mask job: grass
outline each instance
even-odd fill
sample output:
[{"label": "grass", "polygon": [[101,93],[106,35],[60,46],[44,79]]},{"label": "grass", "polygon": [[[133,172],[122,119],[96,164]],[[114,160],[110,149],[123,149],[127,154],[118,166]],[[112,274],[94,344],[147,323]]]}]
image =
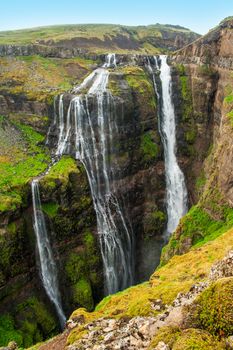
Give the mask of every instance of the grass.
[{"label": "grass", "polygon": [[[25,44],[40,43],[45,44],[52,40],[55,43],[66,40],[70,40],[74,38],[79,38],[89,40],[88,45],[89,50],[97,52],[108,52],[109,50],[120,53],[137,52],[146,53],[144,52],[155,54],[162,51],[157,44],[156,40],[160,39],[169,34],[184,34],[190,41],[196,39],[198,36],[186,28],[177,26],[161,25],[160,24],[145,26],[126,26],[111,24],[73,24],[71,25],[60,25],[45,27],[41,27],[29,29],[0,32],[0,44]],[[123,45],[116,39],[119,38],[131,42],[131,49],[125,49],[125,45]],[[80,45],[82,46],[82,41],[80,41]]]},{"label": "grass", "polygon": [[59,206],[57,203],[50,202],[48,203],[43,203],[42,206],[43,211],[50,217],[52,218],[56,216]]},{"label": "grass", "polygon": [[231,94],[229,95],[224,98],[224,102],[228,104],[232,104],[233,102],[233,94]]},{"label": "grass", "polygon": [[161,260],[161,265],[165,264],[173,254],[180,254],[185,251],[186,243],[188,239],[189,243],[189,249],[191,246],[194,248],[200,247],[207,243],[207,242],[212,241],[223,234],[227,230],[233,227],[233,209],[226,206],[218,206],[219,209],[215,208],[222,217],[215,218],[205,209],[199,205],[194,205],[189,211],[181,220],[177,229],[170,239],[169,243],[163,248]]},{"label": "grass", "polygon": [[[90,322],[95,319],[103,317],[109,317],[118,318],[122,317],[144,316],[154,316],[157,312],[151,307],[151,300],[158,299],[162,299],[164,304],[170,304],[179,292],[187,292],[193,284],[205,280],[209,274],[212,264],[223,258],[233,245],[233,229],[214,240],[181,256],[173,256],[166,265],[158,269],[152,276],[150,281],[127,289],[114,295],[104,298],[97,306],[93,313],[87,313],[84,308],[76,310],[71,317],[76,317],[79,315],[83,315],[86,323]],[[69,342],[74,341],[79,335],[79,329],[75,328],[71,333]]]},{"label": "grass", "polygon": [[12,317],[8,314],[6,314],[0,316],[0,345],[3,346],[7,346],[10,341],[16,341],[19,347],[20,346],[21,346],[23,342],[23,336],[21,332],[20,331],[16,331],[14,327],[15,327],[14,321]]},{"label": "grass", "polygon": [[1,137],[0,146],[2,146],[0,153],[1,154],[0,161],[0,212],[4,212],[8,210],[14,210],[23,204],[25,193],[25,187],[31,179],[37,176],[47,168],[49,160],[49,156],[42,145],[44,138],[45,137],[35,131],[29,126],[18,123],[11,123],[6,120],[4,125],[0,125],[0,131]]},{"label": "grass", "polygon": [[141,138],[141,142],[140,149],[143,155],[143,157],[147,162],[147,160],[156,159],[156,156],[157,158],[159,152],[159,148],[157,144],[155,142],[153,132],[149,132],[147,133],[142,135]]},{"label": "grass", "polygon": [[23,94],[30,100],[36,100],[42,102],[51,102],[54,96],[70,89],[75,85],[82,81],[85,76],[92,70],[93,65],[98,63],[88,59],[78,58],[69,59],[49,58],[38,56],[20,56],[18,57],[11,57],[11,59],[4,57],[0,58],[0,90],[15,94]]},{"label": "grass", "polygon": [[227,114],[228,119],[229,118],[232,128],[233,126],[233,110],[231,111]]},{"label": "grass", "polygon": [[[67,184],[69,178],[69,174],[73,171],[75,172],[79,172],[79,170],[74,159],[68,156],[64,156],[54,165],[53,165],[48,174],[44,176],[41,180],[41,185],[42,185],[44,189],[51,189],[55,188],[58,181],[62,182],[64,186]],[[53,206],[51,210],[51,207],[49,210],[50,212],[54,212],[55,208]],[[46,206],[45,209],[46,211]],[[48,206],[47,209],[48,210]]]}]

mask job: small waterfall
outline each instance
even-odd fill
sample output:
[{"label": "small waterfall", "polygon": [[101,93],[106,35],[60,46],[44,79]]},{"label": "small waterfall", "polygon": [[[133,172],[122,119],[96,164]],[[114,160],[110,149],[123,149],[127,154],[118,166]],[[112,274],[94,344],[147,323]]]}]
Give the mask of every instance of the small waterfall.
[{"label": "small waterfall", "polygon": [[54,305],[56,309],[60,322],[62,328],[64,328],[66,318],[62,309],[61,301],[58,284],[57,270],[55,262],[53,255],[51,246],[47,232],[45,220],[42,209],[41,204],[40,198],[39,185],[38,180],[33,180],[31,185],[32,193],[33,204],[34,222],[34,228],[39,256],[41,276],[42,282],[46,292],[49,298]]},{"label": "small waterfall", "polygon": [[[155,74],[153,72],[153,79],[155,90],[160,106],[159,129],[164,149],[165,170],[166,176],[166,198],[167,214],[168,218],[166,234],[169,237],[172,232],[176,229],[180,219],[187,211],[187,192],[184,175],[178,164],[176,156],[176,131],[175,110],[172,102],[171,89],[171,72],[170,67],[167,63],[167,56],[161,55],[158,60],[156,56],[154,58],[155,69],[160,71],[161,93],[161,97],[156,82]],[[150,71],[153,70],[149,62]]]},{"label": "small waterfall", "polygon": [[[114,170],[111,161],[111,157],[113,146],[113,135],[117,135],[117,130],[114,98],[107,89],[109,74],[107,68],[111,68],[116,66],[116,59],[115,54],[109,54],[106,58],[106,62],[102,67],[97,69],[88,76],[84,80],[80,85],[74,88],[72,92],[77,95],[71,99],[63,128],[59,124],[59,131],[63,130],[63,135],[59,134],[56,154],[61,155],[68,152],[67,143],[71,144],[72,136],[74,140],[76,159],[79,159],[85,167],[88,178],[97,219],[97,226],[103,263],[105,280],[105,290],[106,294],[111,294],[127,287],[133,284],[134,272],[133,249],[133,235],[125,219],[114,185]],[[60,103],[59,105],[59,121],[63,120],[64,110],[60,110]],[[87,93],[82,96],[81,91],[88,89]]]},{"label": "small waterfall", "polygon": [[115,68],[117,66],[116,59],[116,55],[113,53],[109,53],[106,57],[106,64],[105,62],[104,67],[109,68]]}]

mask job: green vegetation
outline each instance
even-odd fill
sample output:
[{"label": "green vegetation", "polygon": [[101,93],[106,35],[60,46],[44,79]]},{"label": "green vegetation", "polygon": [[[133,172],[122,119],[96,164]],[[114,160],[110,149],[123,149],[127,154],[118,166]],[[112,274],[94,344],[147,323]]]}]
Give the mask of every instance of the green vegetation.
[{"label": "green vegetation", "polygon": [[192,247],[199,247],[210,241],[214,240],[233,226],[233,209],[229,208],[226,206],[219,206],[214,210],[219,210],[219,215],[221,212],[222,217],[218,219],[211,217],[209,213],[205,209],[198,205],[192,207],[186,215],[182,218],[178,227],[174,234],[172,236],[168,244],[163,249],[161,260],[161,265],[167,262],[170,257],[175,254],[184,252],[188,249]]},{"label": "green vegetation", "polygon": [[231,125],[233,128],[233,110],[231,111],[227,114],[227,116],[230,120]]},{"label": "green vegetation", "polygon": [[154,337],[150,345],[148,350],[153,350],[158,344],[161,341],[168,345],[170,349],[177,350],[210,350],[214,349],[221,350],[225,349],[224,345],[217,340],[217,339],[207,332],[199,329],[191,329],[181,330],[175,327],[164,327],[159,330],[158,334]]},{"label": "green vegetation", "polygon": [[46,339],[46,337],[53,336],[56,331],[57,331],[56,326],[57,322],[54,318],[49,312],[46,305],[41,302],[35,297],[31,297],[17,307],[17,328],[22,332],[23,336],[23,343],[24,347],[28,347],[35,343]]},{"label": "green vegetation", "polygon": [[96,274],[95,267],[100,263],[100,258],[97,253],[96,248],[96,243],[95,239],[93,235],[90,231],[85,231],[83,235],[82,240],[84,246],[83,249],[78,252],[71,252],[68,257],[66,263],[65,268],[66,274],[68,278],[72,285],[73,297],[73,304],[75,308],[77,305],[82,306],[89,310],[93,310],[94,304],[91,285],[99,285],[99,279]]},{"label": "green vegetation", "polygon": [[127,66],[122,69],[124,74],[124,76],[128,84],[131,88],[133,90],[134,90],[139,93],[143,94],[146,91],[144,90],[149,90],[153,88],[152,84],[148,78],[145,72],[142,68],[135,66]]},{"label": "green vegetation", "polygon": [[182,332],[180,336],[176,341],[172,349],[175,350],[210,350],[214,349],[219,350],[224,350],[225,348],[224,344],[220,342],[215,338],[209,334],[209,333],[199,329],[187,329]]},{"label": "green vegetation", "polygon": [[85,76],[92,70],[93,64],[96,65],[97,62],[79,57],[70,59],[50,58],[38,56],[22,56],[17,57],[12,57],[10,60],[6,57],[0,57],[0,65],[5,68],[0,71],[0,90],[8,92],[8,93],[25,95],[30,100],[38,100],[36,101],[51,103],[54,97],[55,96],[72,88],[76,84],[82,81]]},{"label": "green vegetation", "polygon": [[56,325],[56,321],[53,316],[49,312],[46,306],[35,297],[31,297],[24,302],[18,305],[15,310],[14,315],[7,314],[0,316],[0,346],[5,346],[11,341],[17,341],[18,346],[22,346],[26,348],[37,342],[44,341],[46,337],[53,336],[57,332]]},{"label": "green vegetation", "polygon": [[[193,110],[192,95],[189,85],[188,78],[187,74],[186,76],[185,67],[182,65],[178,66],[178,68],[180,76],[181,92],[183,103],[182,101],[182,106],[183,110],[182,117],[184,122],[190,121],[190,119],[192,119]],[[191,126],[191,132],[194,132],[193,125],[192,123]]]},{"label": "green vegetation", "polygon": [[0,346],[7,346],[10,341],[16,341],[18,345],[19,346],[23,345],[23,335],[20,331],[16,331],[15,328],[14,319],[9,314],[5,314],[0,316]]},{"label": "green vegetation", "polygon": [[[189,252],[180,256],[173,256],[165,266],[161,267],[153,274],[149,283],[147,282],[140,285],[134,286],[127,289],[114,295],[109,296],[103,299],[92,313],[88,313],[85,309],[79,309],[75,311],[71,317],[77,317],[82,315],[87,323],[95,319],[103,317],[111,317],[115,318],[126,317],[131,317],[140,315],[145,316],[153,316],[159,312],[154,310],[150,300],[161,299],[164,304],[170,304],[179,292],[186,293],[193,284],[206,280],[211,268],[212,264],[223,258],[232,247],[233,243],[233,229],[223,235],[199,248],[196,248]],[[73,342],[80,336],[79,329],[75,328],[69,337]],[[171,338],[178,339],[179,331],[175,329]],[[221,294],[218,296],[220,301]],[[169,339],[167,337],[163,339]]]},{"label": "green vegetation", "polygon": [[83,278],[82,277],[73,287],[74,297],[74,301],[78,304],[85,307],[88,310],[92,310],[94,305],[91,286],[90,283],[90,282]]},{"label": "green vegetation", "polygon": [[158,344],[159,342],[163,342],[166,344],[172,349],[173,346],[176,341],[179,337],[181,332],[179,328],[175,327],[162,327],[158,332],[158,334],[153,338],[151,342],[148,350],[154,350],[154,349]]},{"label": "green vegetation", "polygon": [[41,186],[43,187],[44,191],[48,191],[54,189],[57,185],[62,184],[64,188],[67,184],[69,177],[70,173],[75,172],[79,172],[79,170],[77,167],[76,161],[72,158],[68,156],[64,156],[59,160],[60,161],[54,164],[47,175],[45,175],[41,181]]},{"label": "green vegetation", "polygon": [[31,127],[18,123],[12,123],[4,118],[4,124],[0,125],[0,144],[1,148],[0,155],[0,211],[3,212],[9,210],[14,210],[24,203],[24,197],[26,196],[25,187],[32,178],[37,176],[47,168],[49,160],[49,157],[43,146],[40,145],[45,137],[35,131]]},{"label": "green vegetation", "polygon": [[193,106],[192,93],[188,73],[185,66],[181,64],[175,65],[179,76],[180,90],[182,101],[181,105],[182,107],[182,116],[181,127],[183,128],[184,132],[185,143],[184,148],[185,153],[191,157],[195,156],[195,149],[193,145],[195,143],[197,135],[197,129],[195,120],[194,115]]},{"label": "green vegetation", "polygon": [[143,224],[145,233],[145,239],[147,239],[151,236],[153,236],[156,232],[160,233],[164,228],[166,221],[166,214],[163,212],[157,209],[147,214],[146,216]]},{"label": "green vegetation", "polygon": [[49,217],[54,218],[52,217],[56,216],[59,206],[57,203],[50,202],[48,203],[43,203],[42,206],[43,210]]},{"label": "green vegetation", "polygon": [[[188,29],[178,26],[156,24],[147,26],[125,26],[110,24],[74,24],[72,25],[60,25],[19,30],[0,32],[0,44],[14,44],[18,45],[35,43],[37,44],[50,45],[51,41],[55,43],[62,41],[76,40],[77,47],[82,47],[84,42],[88,42],[89,51],[101,53],[107,53],[114,45],[114,52],[123,53],[147,53],[156,54],[162,52],[167,52],[166,45],[164,43],[164,47],[161,51],[161,40],[165,41],[167,36],[171,37],[171,36],[176,34],[183,35],[186,40],[193,41],[199,36]],[[130,49],[125,48],[125,43],[129,43]],[[109,46],[109,40],[111,43]]]},{"label": "green vegetation", "polygon": [[156,133],[152,131],[142,135],[141,137],[141,141],[140,150],[143,156],[143,158],[145,161],[149,161],[153,159],[155,160],[157,157],[159,153],[159,147],[155,142],[156,137]]},{"label": "green vegetation", "polygon": [[188,307],[190,321],[195,323],[198,327],[206,330],[210,332],[211,334],[221,336],[227,336],[232,335],[233,329],[233,311],[232,306],[233,284],[233,277],[221,279],[216,282],[204,291],[194,302],[190,307]]},{"label": "green vegetation", "polygon": [[205,185],[206,183],[206,177],[204,172],[203,169],[200,175],[196,180],[195,186],[197,191],[199,195],[200,197],[202,193]]},{"label": "green vegetation", "polygon": [[231,95],[226,96],[224,100],[224,102],[228,104],[232,104],[233,102],[233,94],[229,94]]}]

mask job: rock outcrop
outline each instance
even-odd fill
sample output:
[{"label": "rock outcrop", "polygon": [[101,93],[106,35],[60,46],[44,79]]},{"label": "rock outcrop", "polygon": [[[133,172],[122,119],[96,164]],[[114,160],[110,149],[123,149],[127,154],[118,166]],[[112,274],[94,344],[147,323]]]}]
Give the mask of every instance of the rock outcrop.
[{"label": "rock outcrop", "polygon": [[[232,173],[233,156],[232,137],[232,118],[233,102],[232,63],[233,47],[232,43],[233,29],[233,21],[230,17],[224,21],[217,27],[204,36],[188,46],[175,53],[173,58],[174,72],[174,85],[181,87],[174,99],[178,114],[183,116],[178,121],[180,128],[178,140],[181,163],[187,178],[190,197],[190,204],[196,204],[187,215],[181,221],[169,244],[165,249],[162,260],[166,261],[174,254],[181,254],[187,251],[193,244],[204,242],[220,234],[224,231],[224,227],[228,228],[232,227],[233,200]],[[185,139],[186,145],[182,146]]]}]

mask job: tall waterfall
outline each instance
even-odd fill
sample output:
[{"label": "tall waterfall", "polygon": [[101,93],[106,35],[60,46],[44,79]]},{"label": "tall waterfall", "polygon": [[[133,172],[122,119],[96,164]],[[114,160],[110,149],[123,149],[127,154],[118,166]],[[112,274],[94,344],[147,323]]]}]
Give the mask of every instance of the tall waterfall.
[{"label": "tall waterfall", "polygon": [[60,322],[62,329],[65,324],[66,318],[62,309],[60,293],[59,292],[57,272],[55,261],[53,255],[51,246],[47,232],[45,220],[42,209],[41,205],[39,187],[38,180],[33,180],[31,185],[32,191],[33,206],[34,220],[34,228],[39,256],[40,264],[41,277],[43,285],[48,296],[51,301],[54,305],[56,309]]},{"label": "tall waterfall", "polygon": [[155,69],[160,71],[161,90],[157,87],[154,73],[153,76],[155,91],[159,100],[160,108],[159,129],[164,149],[165,170],[166,178],[166,202],[168,219],[166,232],[168,237],[176,228],[180,219],[187,211],[187,192],[184,175],[178,164],[176,156],[176,127],[175,112],[171,94],[171,72],[170,67],[167,63],[167,56],[161,55],[158,60],[156,56],[154,58]]},{"label": "tall waterfall", "polygon": [[[71,99],[66,116],[63,109],[59,101],[59,135],[56,154],[60,155],[70,152],[68,145],[74,144],[76,158],[82,162],[86,170],[90,187],[97,219],[97,226],[103,263],[105,280],[105,290],[106,294],[111,294],[127,287],[133,283],[134,268],[133,253],[133,236],[128,223],[125,218],[117,192],[114,186],[114,168],[111,159],[113,147],[113,135],[118,134],[116,119],[115,104],[113,96],[107,89],[109,75],[108,68],[116,67],[116,58],[114,54],[109,54],[106,58],[106,62],[102,67],[97,69],[93,72],[78,86],[73,89],[75,96]],[[82,94],[82,91],[88,89],[88,93]],[[62,136],[60,133],[62,129]]]}]

